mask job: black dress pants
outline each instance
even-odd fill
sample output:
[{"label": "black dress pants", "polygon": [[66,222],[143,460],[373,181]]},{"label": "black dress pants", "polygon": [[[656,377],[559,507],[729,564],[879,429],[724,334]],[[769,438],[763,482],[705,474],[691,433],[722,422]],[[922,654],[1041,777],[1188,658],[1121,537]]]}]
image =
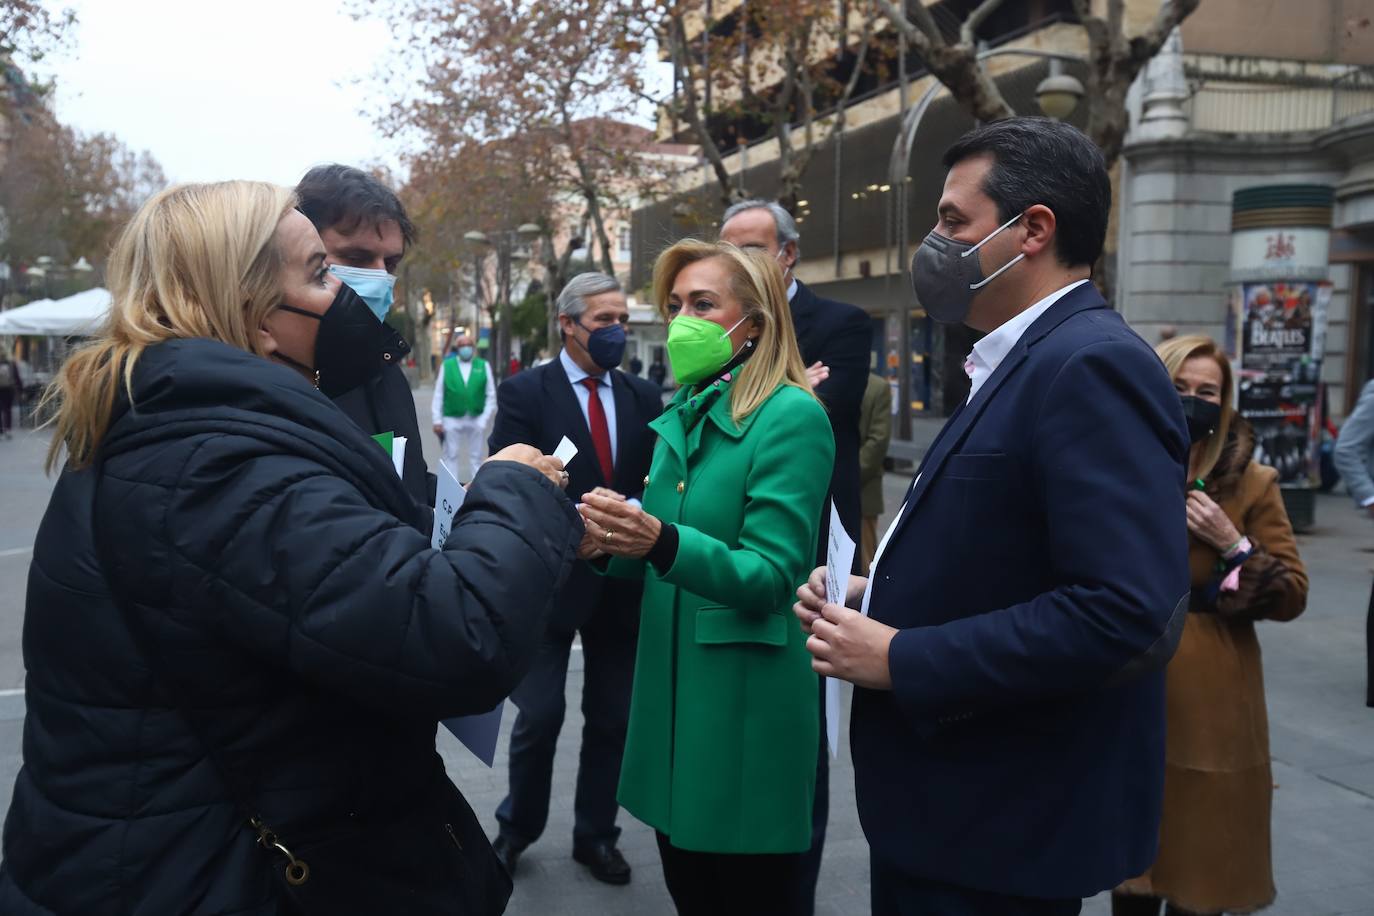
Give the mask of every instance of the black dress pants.
[{"label": "black dress pants", "polygon": [[[618,808],[616,796],[627,728],[637,634],[617,615],[603,607],[594,612],[580,631],[584,658],[582,706],[584,725],[574,803],[574,846],[617,841],[620,831],[616,824]],[[566,677],[573,636],[549,632],[539,646],[532,667],[510,697],[519,710],[512,732],[509,759],[509,793],[495,812],[502,834],[523,848],[541,836],[548,819],[553,765],[558,736],[565,716]]]},{"label": "black dress pants", "polygon": [[885,863],[875,855],[871,855],[871,916],[1077,916],[1081,911],[1082,902],[1079,898],[1051,899],[1015,897],[960,887],[915,877]]},{"label": "black dress pants", "polygon": [[786,854],[725,854],[685,851],[671,845],[664,834],[656,833],[666,884],[679,916],[796,916],[799,912],[800,869],[804,853]]}]

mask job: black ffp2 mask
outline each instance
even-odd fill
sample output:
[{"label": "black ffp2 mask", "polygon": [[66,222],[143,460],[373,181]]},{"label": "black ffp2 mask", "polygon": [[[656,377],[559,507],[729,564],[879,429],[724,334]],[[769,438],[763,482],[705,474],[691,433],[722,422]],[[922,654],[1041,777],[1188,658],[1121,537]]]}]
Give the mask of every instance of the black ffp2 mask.
[{"label": "black ffp2 mask", "polygon": [[1220,424],[1221,406],[1213,402],[1189,395],[1180,397],[1188,429],[1191,443],[1197,443],[1206,439],[1216,431]]},{"label": "black ffp2 mask", "polygon": [[347,283],[342,283],[327,312],[318,314],[284,304],[278,308],[318,320],[321,324],[315,341],[314,366],[307,366],[281,353],[272,354],[275,358],[313,374],[318,389],[328,397],[335,398],[373,379],[398,356],[410,349],[394,330],[379,320],[366,302]]}]

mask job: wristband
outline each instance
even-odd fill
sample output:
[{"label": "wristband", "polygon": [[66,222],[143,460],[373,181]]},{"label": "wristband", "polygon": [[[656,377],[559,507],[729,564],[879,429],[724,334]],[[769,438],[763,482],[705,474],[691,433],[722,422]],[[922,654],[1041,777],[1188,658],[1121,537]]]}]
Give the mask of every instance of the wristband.
[{"label": "wristband", "polygon": [[1235,544],[1222,553],[1223,559],[1230,561],[1240,554],[1249,552],[1254,548],[1248,538],[1243,535]]}]

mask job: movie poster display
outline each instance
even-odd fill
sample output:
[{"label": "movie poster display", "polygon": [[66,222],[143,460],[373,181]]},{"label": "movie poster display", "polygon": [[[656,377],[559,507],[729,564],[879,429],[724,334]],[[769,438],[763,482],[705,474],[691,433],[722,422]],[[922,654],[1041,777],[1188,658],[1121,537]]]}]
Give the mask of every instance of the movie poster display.
[{"label": "movie poster display", "polygon": [[1319,419],[1321,415],[1320,365],[1324,347],[1326,315],[1332,284],[1302,281],[1242,284],[1236,335],[1239,339],[1238,408],[1254,427],[1256,443],[1254,459],[1278,469],[1280,483],[1291,486],[1315,485],[1318,474]]}]

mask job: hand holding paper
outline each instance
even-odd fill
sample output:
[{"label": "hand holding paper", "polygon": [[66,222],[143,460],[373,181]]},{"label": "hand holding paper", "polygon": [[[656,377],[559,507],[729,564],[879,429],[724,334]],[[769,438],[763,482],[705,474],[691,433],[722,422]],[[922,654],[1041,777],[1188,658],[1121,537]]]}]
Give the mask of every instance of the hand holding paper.
[{"label": "hand holding paper", "polygon": [[555,456],[544,455],[536,447],[518,443],[507,446],[491,456],[487,461],[513,461],[533,468],[543,474],[558,487],[566,486],[566,479],[563,469],[563,463]]},{"label": "hand holding paper", "polygon": [[552,456],[559,459],[565,468],[577,454],[578,450],[572,441],[566,435],[561,439]]}]

